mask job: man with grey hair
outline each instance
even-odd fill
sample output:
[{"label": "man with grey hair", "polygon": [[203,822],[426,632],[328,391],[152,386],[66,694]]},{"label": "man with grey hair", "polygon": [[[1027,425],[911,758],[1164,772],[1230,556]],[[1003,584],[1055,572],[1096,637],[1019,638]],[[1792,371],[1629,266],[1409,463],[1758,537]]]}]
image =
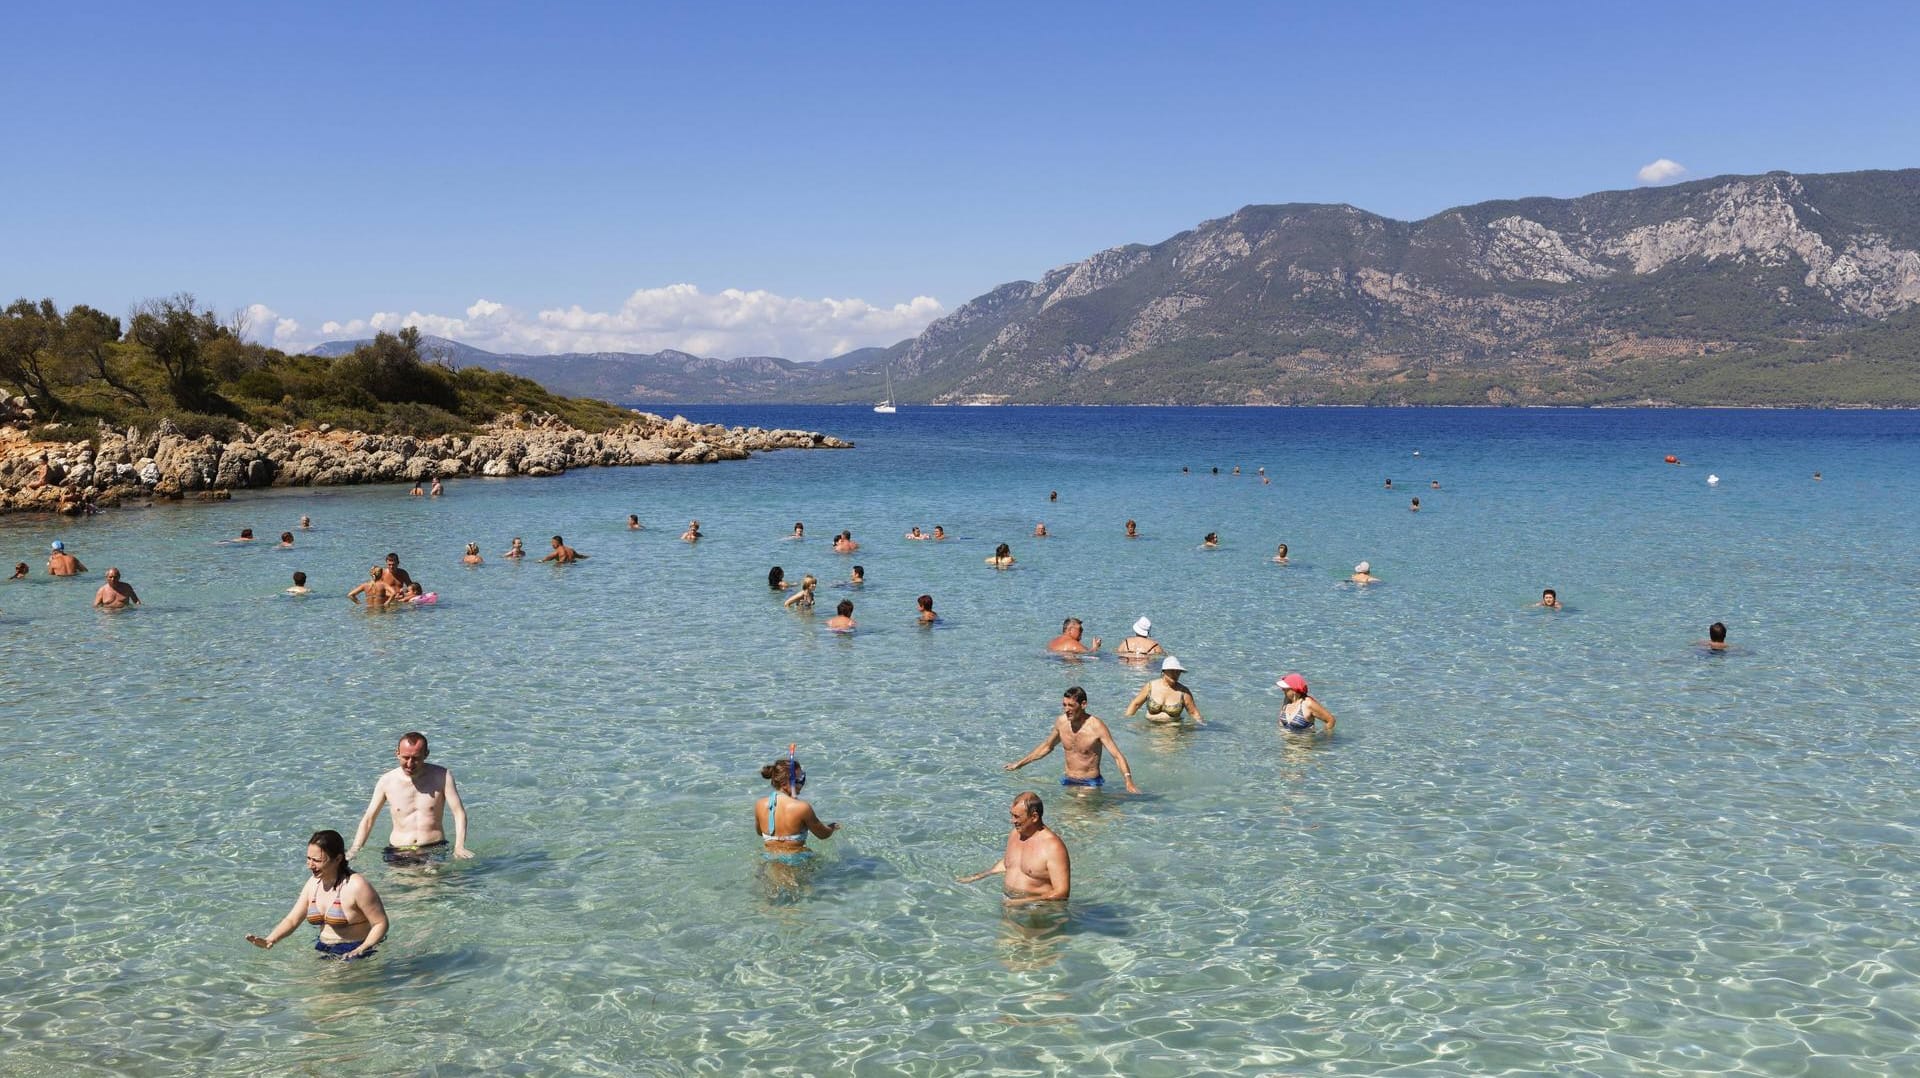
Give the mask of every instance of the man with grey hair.
[{"label": "man with grey hair", "polygon": [[1004,898],[1008,904],[1067,900],[1070,892],[1070,858],[1066,845],[1057,834],[1046,827],[1043,820],[1044,806],[1038,794],[1028,790],[1017,795],[1010,808],[1011,828],[1003,856],[990,869],[958,879],[962,883],[971,883],[990,875],[1003,875]]}]

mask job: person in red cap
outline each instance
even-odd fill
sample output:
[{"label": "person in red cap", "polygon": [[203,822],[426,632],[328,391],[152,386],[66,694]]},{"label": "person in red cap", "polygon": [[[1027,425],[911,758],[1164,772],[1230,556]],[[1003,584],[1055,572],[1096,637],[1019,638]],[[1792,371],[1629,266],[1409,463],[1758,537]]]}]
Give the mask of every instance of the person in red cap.
[{"label": "person in red cap", "polygon": [[1289,673],[1275,684],[1284,690],[1285,701],[1279,716],[1280,729],[1290,731],[1311,731],[1316,720],[1324,722],[1328,735],[1334,731],[1335,716],[1309,694],[1307,681],[1299,673]]}]

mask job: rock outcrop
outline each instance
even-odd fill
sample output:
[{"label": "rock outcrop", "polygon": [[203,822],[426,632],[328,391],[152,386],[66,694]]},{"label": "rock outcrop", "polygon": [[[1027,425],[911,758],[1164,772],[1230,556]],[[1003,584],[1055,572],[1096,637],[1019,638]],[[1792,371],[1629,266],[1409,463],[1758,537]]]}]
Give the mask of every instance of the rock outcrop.
[{"label": "rock outcrop", "polygon": [[850,442],[807,431],[734,428],[641,414],[624,427],[598,433],[574,429],[552,415],[524,413],[502,417],[474,434],[424,438],[335,430],[246,430],[226,443],[209,436],[189,438],[165,420],[153,431],[103,429],[96,437],[72,441],[33,441],[19,427],[0,428],[0,512],[41,511],[77,514],[131,502],[224,494],[230,490],[278,486],[333,486],[462,477],[550,476],[581,467],[716,462],[779,449],[850,448]]}]

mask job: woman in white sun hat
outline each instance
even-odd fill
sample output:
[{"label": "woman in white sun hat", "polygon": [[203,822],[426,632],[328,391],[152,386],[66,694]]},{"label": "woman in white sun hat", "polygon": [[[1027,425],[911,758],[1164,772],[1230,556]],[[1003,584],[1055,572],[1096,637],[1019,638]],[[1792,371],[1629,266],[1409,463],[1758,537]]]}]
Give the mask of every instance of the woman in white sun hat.
[{"label": "woman in white sun hat", "polygon": [[1159,643],[1151,638],[1151,621],[1143,615],[1132,626],[1132,635],[1124,639],[1116,648],[1114,654],[1121,659],[1144,660],[1151,656],[1164,654],[1164,649]]},{"label": "woman in white sun hat", "polygon": [[1144,705],[1149,719],[1158,722],[1179,723],[1185,715],[1190,715],[1196,725],[1204,723],[1190,689],[1180,681],[1180,675],[1186,668],[1176,657],[1169,655],[1161,664],[1161,677],[1144,685],[1126,709],[1125,715],[1130,717]]}]

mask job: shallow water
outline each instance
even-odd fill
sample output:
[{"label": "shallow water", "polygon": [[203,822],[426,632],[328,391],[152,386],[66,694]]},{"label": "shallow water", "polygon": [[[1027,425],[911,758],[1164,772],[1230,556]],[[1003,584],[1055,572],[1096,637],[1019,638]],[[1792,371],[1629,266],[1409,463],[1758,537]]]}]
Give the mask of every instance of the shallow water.
[{"label": "shallow water", "polygon": [[[1913,669],[1920,669],[1911,537],[1920,534],[1920,414],[1901,413],[935,409],[708,409],[689,418],[820,429],[857,440],[856,451],[784,453],[713,466],[580,471],[557,479],[452,482],[444,499],[408,499],[404,487],[270,492],[74,521],[0,518],[0,560],[31,562],[36,576],[0,586],[5,713],[0,738],[0,1073],[752,1073],[1911,1074],[1920,1070]],[[308,928],[271,953],[241,940],[274,925],[300,889],[308,832],[352,829],[399,732],[422,728],[466,795],[478,859],[432,872],[399,872],[362,857],[395,926],[376,959],[344,966],[313,961]],[[1208,725],[1171,731],[1120,714],[1147,674],[1107,658],[1068,664],[1041,651],[1069,614],[1112,645],[1141,613],[1185,664]],[[999,855],[1011,795],[1033,787],[1074,854],[1070,910],[1004,916],[994,883],[955,884]],[[1058,754],[1011,776],[1000,769],[1042,739],[1063,687],[1079,683],[1114,727],[1145,794],[1062,795]],[[750,827],[759,769],[797,741],[821,816],[846,825],[800,873],[763,864]],[[432,607],[369,614],[338,598],[390,549],[442,600]],[[1274,678],[1297,669],[1339,719],[1333,739],[1279,735]],[[763,582],[770,564],[823,578],[819,617],[786,613]],[[499,560],[515,534],[538,556],[556,530],[591,560],[566,568]],[[146,603],[124,614],[86,607],[105,567],[118,565]],[[44,577],[44,550],[59,536],[95,571],[79,582]],[[1708,656],[1691,646],[1715,619],[1729,623],[1735,652]],[[843,597],[858,604],[851,637],[819,628]],[[305,512],[317,523],[284,552],[270,540]],[[1362,558],[1385,583],[1356,590],[1340,580]],[[294,568],[307,571],[320,597],[280,596]],[[946,620],[929,631],[912,622],[923,590]],[[1002,540],[1020,561],[999,573],[980,562]],[[900,539],[939,522],[955,539],[937,545]],[[249,547],[214,545],[246,525],[266,539]],[[855,557],[828,549],[842,527],[865,545]],[[465,542],[480,542],[487,565],[458,565]],[[1529,608],[1552,585],[1570,609]],[[836,590],[859,562],[870,584]],[[710,538],[676,541],[693,516]]]}]

